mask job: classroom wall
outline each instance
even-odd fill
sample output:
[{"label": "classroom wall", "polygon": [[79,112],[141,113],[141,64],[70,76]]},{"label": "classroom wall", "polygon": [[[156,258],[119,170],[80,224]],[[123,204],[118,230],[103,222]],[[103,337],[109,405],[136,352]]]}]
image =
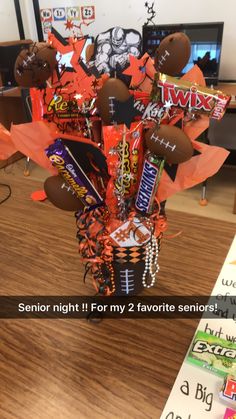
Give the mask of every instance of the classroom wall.
[{"label": "classroom wall", "polygon": [[37,40],[38,39],[37,35],[37,31],[35,22],[33,4],[32,0],[19,0],[20,4],[21,11],[23,24],[24,27],[25,37],[27,39]]},{"label": "classroom wall", "polygon": [[[221,60],[220,75],[220,79],[236,79],[236,54],[234,53],[236,42],[236,25],[235,21],[236,11],[236,0],[224,0],[224,2],[217,0],[168,0],[159,0],[155,2],[155,9],[157,13],[155,20],[156,24],[178,23],[211,22],[223,21],[224,25],[223,44]],[[107,29],[114,26],[121,26],[127,28],[133,28],[141,31],[144,23],[147,17],[147,12],[144,6],[146,0],[77,0],[39,0],[41,8],[48,8],[70,6],[95,6],[96,14],[96,19],[94,23],[87,28],[83,28],[84,34],[89,33],[94,36]],[[24,17],[26,36],[35,40],[36,35],[36,31],[33,14],[32,0],[21,0],[22,9]],[[61,29],[64,30],[64,25],[62,24]],[[148,0],[149,4],[154,0]]]},{"label": "classroom wall", "polygon": [[10,0],[4,1],[5,0],[0,0],[0,42],[11,41],[17,40],[20,38],[19,34],[17,21],[14,4],[14,0]]},{"label": "classroom wall", "polygon": [[[213,0],[168,0],[159,0],[155,2],[155,9],[157,13],[155,20],[155,24],[177,23],[223,21],[224,25],[223,44],[220,71],[220,79],[236,79],[236,54],[234,53],[236,42],[236,25],[235,21],[236,11],[236,0],[224,0],[224,2]],[[40,8],[50,7],[91,5],[95,5],[96,15],[96,19],[94,23],[87,28],[83,27],[84,34],[89,33],[94,36],[103,31],[113,26],[118,25],[126,28],[131,27],[140,31],[147,17],[147,13],[144,5],[146,0],[119,0],[115,1],[107,0],[39,0]],[[19,35],[14,6],[14,0],[0,1],[0,42],[19,39]],[[33,9],[32,0],[20,0],[23,21],[26,38],[37,39],[37,34]],[[151,5],[152,0],[148,1]],[[63,23],[62,27],[64,31]]]},{"label": "classroom wall", "polygon": [[[224,26],[223,43],[220,72],[220,78],[228,80],[232,79],[236,81],[236,55],[235,51],[236,39],[236,25],[235,21],[236,11],[236,0],[224,0],[224,2],[213,0],[168,0],[155,0],[155,9],[157,13],[155,20],[155,24],[209,22],[224,21]],[[95,6],[96,16],[95,22],[87,28],[83,27],[84,34],[90,34],[94,36],[107,29],[114,26],[121,26],[127,28],[133,28],[142,32],[142,26],[147,18],[147,12],[144,6],[146,0],[44,0],[39,0],[40,8],[46,8],[76,6]],[[0,42],[9,41],[19,39],[19,34],[15,12],[14,4],[14,0],[0,0]],[[20,0],[20,3],[25,33],[25,38],[29,38],[33,40],[37,40],[37,35],[32,0]],[[234,127],[232,130],[227,124],[224,128],[224,144],[227,132],[235,133]],[[235,148],[235,140],[234,135],[230,138],[231,148]],[[147,0],[151,4],[153,0]]]}]

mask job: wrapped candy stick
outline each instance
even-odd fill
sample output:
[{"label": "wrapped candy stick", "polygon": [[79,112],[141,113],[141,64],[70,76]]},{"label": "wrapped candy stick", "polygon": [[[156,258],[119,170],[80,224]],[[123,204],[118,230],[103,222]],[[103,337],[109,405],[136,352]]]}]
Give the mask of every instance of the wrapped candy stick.
[{"label": "wrapped candy stick", "polygon": [[136,199],[135,204],[136,209],[141,212],[145,214],[151,214],[153,211],[156,192],[159,184],[160,179],[164,166],[164,159],[156,157],[153,153],[148,153],[144,161],[143,170],[141,177],[139,188]]},{"label": "wrapped candy stick", "polygon": [[50,145],[46,150],[46,153],[53,166],[57,168],[59,172],[63,177],[71,186],[75,192],[77,197],[79,198],[86,207],[93,207],[96,205],[100,205],[104,202],[102,198],[86,175],[83,170],[73,156],[70,150],[63,143],[61,139],[57,139],[54,144]]}]

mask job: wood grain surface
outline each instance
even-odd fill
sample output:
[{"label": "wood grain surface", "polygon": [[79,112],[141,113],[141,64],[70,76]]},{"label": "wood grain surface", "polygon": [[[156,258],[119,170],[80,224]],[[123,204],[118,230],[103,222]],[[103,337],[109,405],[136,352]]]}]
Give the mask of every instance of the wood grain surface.
[{"label": "wood grain surface", "polygon": [[[167,320],[163,319],[142,320],[124,319],[105,319],[99,324],[90,323],[85,320],[32,319],[19,320],[0,320],[0,419],[16,419],[139,418],[159,418],[194,333],[198,320],[180,319]],[[30,200],[30,192],[43,187],[39,182],[0,172],[0,181],[12,185],[12,197],[0,207],[0,242],[1,268],[0,295],[93,295],[94,291],[90,284],[83,285],[83,268],[77,253],[76,232],[74,214],[58,210],[48,203],[35,203]],[[182,231],[181,236],[163,241],[159,262],[161,267],[155,287],[147,292],[151,295],[206,295],[210,293],[226,256],[235,232],[235,224],[169,211],[169,234]],[[0,198],[4,194],[0,188]]]}]

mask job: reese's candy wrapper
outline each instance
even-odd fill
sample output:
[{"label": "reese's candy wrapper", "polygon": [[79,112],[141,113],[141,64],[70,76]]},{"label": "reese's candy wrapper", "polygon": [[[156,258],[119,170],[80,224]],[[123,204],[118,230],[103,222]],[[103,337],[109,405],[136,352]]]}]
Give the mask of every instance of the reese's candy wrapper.
[{"label": "reese's candy wrapper", "polygon": [[152,153],[148,153],[144,161],[143,169],[140,181],[139,188],[136,199],[135,204],[136,209],[141,212],[145,214],[152,214],[154,207],[154,202],[157,189],[159,182],[164,166],[164,159],[158,158],[154,155]]},{"label": "reese's candy wrapper", "polygon": [[85,173],[78,163],[69,149],[69,148],[64,145],[61,139],[57,139],[55,142],[46,149],[46,153],[53,166],[57,168],[59,172],[63,177],[71,186],[75,192],[77,197],[79,198],[86,207],[93,207],[97,205],[101,205],[103,202],[102,198],[86,175]]},{"label": "reese's candy wrapper", "polygon": [[85,118],[89,116],[92,120],[97,119],[94,115],[95,108],[88,110],[83,107],[76,98],[77,97],[70,88],[64,87],[59,90],[55,88],[46,87],[45,89],[41,89],[31,88],[30,91],[32,106],[32,117],[33,121],[44,121],[55,124],[58,130],[62,133],[69,133],[81,137],[86,129],[86,122]]},{"label": "reese's candy wrapper", "polygon": [[195,336],[190,350],[187,357],[188,361],[193,364],[206,369],[220,376],[226,377],[228,375],[236,375],[236,344],[223,339],[201,331],[197,331]]},{"label": "reese's candy wrapper", "polygon": [[180,79],[175,78],[161,73],[157,73],[152,93],[152,99],[159,100],[164,104],[168,104],[171,106],[189,109],[193,112],[203,113],[207,114],[211,118],[219,120],[222,118],[230,101],[231,97],[220,91],[198,85],[194,83]]},{"label": "reese's candy wrapper", "polygon": [[106,198],[106,202],[109,208],[115,213],[117,209],[117,194],[121,194],[125,198],[131,198],[136,194],[138,187],[138,180],[140,176],[142,168],[143,152],[142,136],[143,128],[142,122],[132,122],[130,129],[126,129],[123,124],[119,125],[103,126],[104,151],[107,161],[109,175],[111,176],[107,189]]}]

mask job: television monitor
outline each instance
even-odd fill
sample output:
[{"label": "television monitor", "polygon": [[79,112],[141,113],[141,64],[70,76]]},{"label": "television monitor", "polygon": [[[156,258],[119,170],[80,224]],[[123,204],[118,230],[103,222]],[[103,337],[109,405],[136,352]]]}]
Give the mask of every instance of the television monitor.
[{"label": "television monitor", "polygon": [[199,66],[203,72],[207,85],[217,84],[219,73],[221,51],[222,45],[223,30],[224,22],[216,22],[212,23],[202,23],[180,24],[173,24],[149,26],[143,26],[143,52],[147,52],[153,59],[155,52],[163,38],[175,32],[184,32],[189,37],[191,44],[191,55],[189,61],[180,74],[176,74],[176,76],[181,76],[184,74],[195,64]]},{"label": "television monitor", "polygon": [[28,47],[33,42],[30,40],[18,40],[16,41],[4,42],[0,43],[0,71],[1,83],[2,87],[10,87],[17,86],[14,75],[14,67],[16,59],[21,50]]}]

